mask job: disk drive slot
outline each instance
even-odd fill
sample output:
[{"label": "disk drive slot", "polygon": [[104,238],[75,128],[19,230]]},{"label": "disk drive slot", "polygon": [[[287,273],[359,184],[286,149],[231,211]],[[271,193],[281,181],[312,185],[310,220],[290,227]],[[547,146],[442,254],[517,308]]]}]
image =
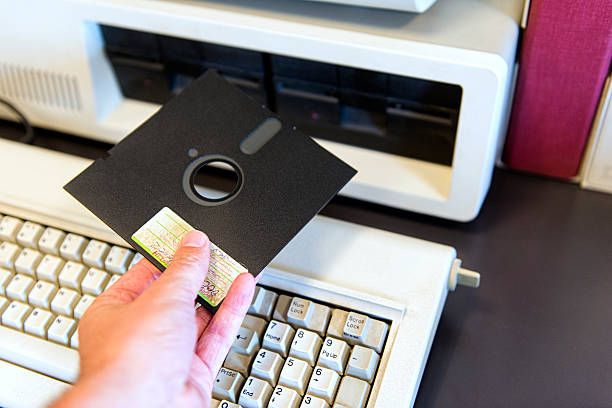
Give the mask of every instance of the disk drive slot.
[{"label": "disk drive slot", "polygon": [[214,69],[253,98],[276,112],[287,122],[314,137],[450,166],[452,162],[462,94],[461,86],[328,63],[261,52],[108,26],[101,26],[107,55],[116,73],[118,82],[125,97],[160,104],[165,102],[208,69]]}]

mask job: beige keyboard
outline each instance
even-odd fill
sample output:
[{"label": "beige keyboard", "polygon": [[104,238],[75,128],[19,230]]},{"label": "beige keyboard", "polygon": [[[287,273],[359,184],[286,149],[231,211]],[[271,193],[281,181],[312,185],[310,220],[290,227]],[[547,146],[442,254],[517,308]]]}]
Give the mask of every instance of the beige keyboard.
[{"label": "beige keyboard", "polygon": [[388,324],[360,313],[338,309],[320,302],[277,292],[268,288],[258,287],[252,304],[221,370],[215,380],[213,392],[213,407],[268,407],[272,408],[291,407],[365,407],[388,332]]},{"label": "beige keyboard", "polygon": [[[214,383],[212,407],[291,407],[360,407],[366,406],[389,331],[389,323],[358,311],[337,308],[323,301],[298,296],[269,287],[258,286],[247,316]],[[142,256],[126,248],[7,215],[0,215],[0,358],[66,382],[73,382],[78,374],[78,322],[95,298],[114,283]]]},{"label": "beige keyboard", "polygon": [[86,238],[82,236],[23,220],[7,215],[0,219],[0,306],[2,326],[16,330],[69,347],[78,348],[78,321],[96,297],[115,282],[130,266],[142,257],[129,249]]}]

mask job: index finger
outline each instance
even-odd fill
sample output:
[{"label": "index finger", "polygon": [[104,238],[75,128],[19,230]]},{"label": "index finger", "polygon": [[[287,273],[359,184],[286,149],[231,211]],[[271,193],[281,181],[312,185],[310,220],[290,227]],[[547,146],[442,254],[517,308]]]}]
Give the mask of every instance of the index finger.
[{"label": "index finger", "polygon": [[225,299],[205,330],[200,337],[196,346],[196,353],[201,360],[204,361],[215,375],[220,368],[231,346],[249,307],[253,296],[255,283],[252,275],[248,273],[241,273],[233,283]]}]

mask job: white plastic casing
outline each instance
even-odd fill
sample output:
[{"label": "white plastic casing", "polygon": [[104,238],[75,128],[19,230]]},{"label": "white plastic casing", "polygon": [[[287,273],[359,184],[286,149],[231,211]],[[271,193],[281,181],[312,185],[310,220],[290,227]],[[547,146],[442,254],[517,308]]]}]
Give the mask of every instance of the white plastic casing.
[{"label": "white plastic casing", "polygon": [[326,141],[320,143],[357,169],[359,174],[341,191],[343,195],[394,207],[462,221],[472,220],[478,213],[489,187],[496,156],[505,133],[522,0],[439,0],[424,14],[414,14],[329,4],[283,0],[236,1],[147,0],[30,0],[18,1],[0,0],[0,49],[0,94],[15,102],[36,125],[116,143],[156,111],[160,106],[124,98],[105,54],[99,23],[254,50],[458,85],[463,89],[452,167]]},{"label": "white plastic casing", "polygon": [[339,3],[354,6],[361,6],[379,8],[421,13],[427,10],[436,0],[311,0],[314,1],[322,1],[334,3]]}]

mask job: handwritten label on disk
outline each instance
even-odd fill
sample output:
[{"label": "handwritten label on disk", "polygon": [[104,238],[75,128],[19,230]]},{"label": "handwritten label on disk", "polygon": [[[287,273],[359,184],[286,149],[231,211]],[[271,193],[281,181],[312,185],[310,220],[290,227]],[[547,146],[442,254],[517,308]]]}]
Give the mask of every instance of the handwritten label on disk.
[{"label": "handwritten label on disk", "polygon": [[[137,231],[131,236],[132,240],[163,265],[167,267],[170,263],[176,251],[183,236],[194,228],[167,207],[164,207]],[[225,297],[232,283],[239,274],[249,271],[217,246],[210,242],[210,262],[206,278],[202,285],[198,294],[212,306],[217,306]]]}]

